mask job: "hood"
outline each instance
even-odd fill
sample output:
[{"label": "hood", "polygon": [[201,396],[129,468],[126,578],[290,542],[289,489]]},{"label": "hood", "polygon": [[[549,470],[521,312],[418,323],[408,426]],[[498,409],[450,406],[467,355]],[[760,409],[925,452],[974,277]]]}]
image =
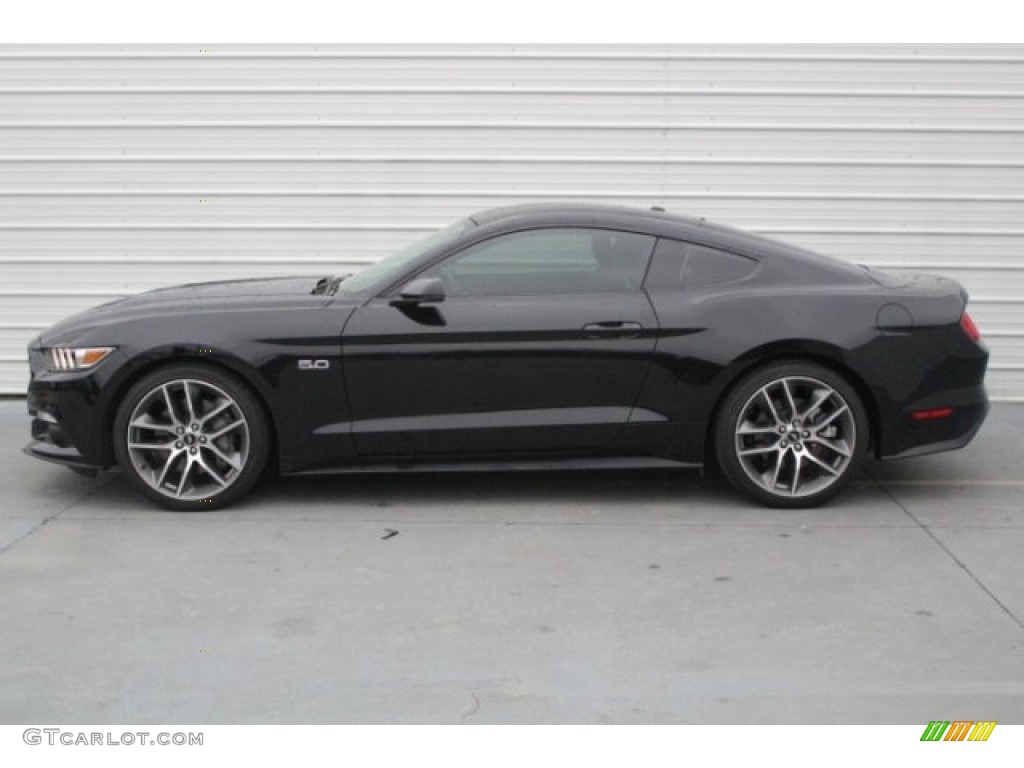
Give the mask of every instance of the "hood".
[{"label": "hood", "polygon": [[43,332],[40,338],[43,346],[63,336],[92,327],[144,316],[159,315],[192,314],[204,311],[220,311],[236,308],[295,302],[302,306],[328,303],[334,297],[315,294],[314,290],[325,277],[317,275],[233,280],[188,284],[152,290],[107,303],[66,318]]},{"label": "hood", "polygon": [[310,295],[323,276],[290,276],[288,277],[261,278],[194,283],[151,290],[104,306],[121,305],[131,303],[149,303],[165,301],[199,301],[216,298],[264,297],[298,295]]}]

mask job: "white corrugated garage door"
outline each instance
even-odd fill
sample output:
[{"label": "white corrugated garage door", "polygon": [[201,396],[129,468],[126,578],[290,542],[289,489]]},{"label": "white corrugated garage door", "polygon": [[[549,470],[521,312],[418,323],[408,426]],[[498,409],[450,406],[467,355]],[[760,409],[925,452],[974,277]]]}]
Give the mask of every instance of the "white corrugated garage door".
[{"label": "white corrugated garage door", "polygon": [[479,208],[514,202],[583,199],[669,208],[747,227],[865,264],[943,272],[963,282],[973,295],[973,311],[993,351],[990,389],[996,399],[1024,398],[1024,46],[228,46],[205,50],[187,46],[3,46],[0,57],[0,393],[21,393],[27,380],[23,347],[36,332],[61,316],[123,294],[178,282],[256,275],[335,272],[370,262],[426,231]]}]

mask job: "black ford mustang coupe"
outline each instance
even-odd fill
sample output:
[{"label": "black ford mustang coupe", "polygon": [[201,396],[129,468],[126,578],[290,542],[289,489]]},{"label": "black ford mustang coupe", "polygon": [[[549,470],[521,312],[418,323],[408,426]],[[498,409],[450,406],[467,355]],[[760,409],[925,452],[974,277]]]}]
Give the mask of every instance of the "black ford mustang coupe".
[{"label": "black ford mustang coupe", "polygon": [[841,491],[868,452],[883,459],[954,449],[970,442],[989,408],[983,382],[988,355],[966,310],[966,292],[949,278],[876,272],[716,224],[653,210],[573,205],[500,208],[468,217],[353,275],[245,280],[170,287],[109,303],[60,322],[31,342],[28,409],[33,418],[28,454],[88,472],[117,465],[142,494],[171,509],[206,509],[239,500],[269,466],[286,473],[430,469],[591,468],[717,465],[735,488],[760,503],[782,507],[816,506]]}]

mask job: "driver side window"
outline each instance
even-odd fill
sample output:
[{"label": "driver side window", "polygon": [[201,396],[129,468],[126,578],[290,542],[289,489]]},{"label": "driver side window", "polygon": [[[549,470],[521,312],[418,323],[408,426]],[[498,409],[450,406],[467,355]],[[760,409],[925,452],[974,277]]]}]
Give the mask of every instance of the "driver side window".
[{"label": "driver side window", "polygon": [[444,283],[449,296],[499,296],[621,292],[640,290],[656,238],[650,236],[613,230],[581,228],[552,228],[505,234],[472,246],[421,273],[421,277],[439,277]]}]

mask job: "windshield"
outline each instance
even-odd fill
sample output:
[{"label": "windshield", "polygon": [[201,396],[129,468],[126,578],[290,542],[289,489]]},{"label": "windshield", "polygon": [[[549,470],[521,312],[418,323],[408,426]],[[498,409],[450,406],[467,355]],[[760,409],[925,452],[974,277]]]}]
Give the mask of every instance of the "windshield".
[{"label": "windshield", "polygon": [[347,294],[357,293],[378,283],[387,283],[400,275],[406,267],[428,252],[453,242],[474,224],[471,220],[465,219],[454,223],[419,240],[369,266],[345,279],[338,287],[338,293]]}]

